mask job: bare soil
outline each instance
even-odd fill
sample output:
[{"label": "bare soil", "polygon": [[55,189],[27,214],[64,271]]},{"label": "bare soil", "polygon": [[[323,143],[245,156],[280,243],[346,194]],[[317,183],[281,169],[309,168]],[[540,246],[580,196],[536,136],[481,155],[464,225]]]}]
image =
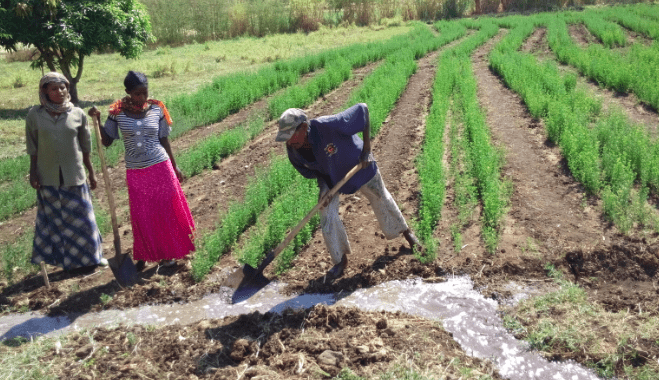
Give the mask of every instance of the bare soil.
[{"label": "bare soil", "polygon": [[[217,320],[205,320],[195,325],[152,328],[140,326],[113,330],[100,329],[74,335],[66,340],[55,354],[42,359],[44,365],[52,364],[51,373],[60,378],[73,379],[294,379],[325,378],[338,375],[344,367],[356,375],[367,378],[373,378],[402,366],[420,373],[444,373],[446,379],[476,379],[488,374],[492,379],[501,379],[491,362],[468,357],[439,323],[398,313],[377,312],[369,313],[354,309],[319,306],[305,311],[288,310],[282,314],[256,313]],[[471,376],[467,377],[459,369],[472,368]]]},{"label": "bare soil", "polygon": [[569,34],[571,35],[577,45],[584,48],[591,44],[601,44],[601,41],[590,32],[584,24],[580,23],[576,24],[569,24],[568,27]]}]

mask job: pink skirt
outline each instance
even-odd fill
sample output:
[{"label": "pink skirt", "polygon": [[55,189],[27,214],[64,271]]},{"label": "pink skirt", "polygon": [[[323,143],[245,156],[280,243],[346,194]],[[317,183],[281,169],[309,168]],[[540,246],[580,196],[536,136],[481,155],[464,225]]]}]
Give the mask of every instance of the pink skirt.
[{"label": "pink skirt", "polygon": [[186,199],[170,161],[168,160],[143,169],[127,169],[126,176],[129,197],[131,221],[134,239],[133,256],[135,260],[153,261],[179,259],[195,250],[194,239],[195,225]]}]

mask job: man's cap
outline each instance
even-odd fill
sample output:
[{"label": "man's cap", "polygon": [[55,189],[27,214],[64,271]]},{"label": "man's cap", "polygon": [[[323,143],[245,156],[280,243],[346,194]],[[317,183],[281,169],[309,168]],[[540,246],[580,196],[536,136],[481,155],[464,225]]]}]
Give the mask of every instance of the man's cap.
[{"label": "man's cap", "polygon": [[296,129],[301,123],[308,122],[307,114],[302,110],[297,108],[290,108],[283,112],[279,120],[279,130],[277,135],[274,141],[282,142],[287,141],[291,138],[294,133]]}]

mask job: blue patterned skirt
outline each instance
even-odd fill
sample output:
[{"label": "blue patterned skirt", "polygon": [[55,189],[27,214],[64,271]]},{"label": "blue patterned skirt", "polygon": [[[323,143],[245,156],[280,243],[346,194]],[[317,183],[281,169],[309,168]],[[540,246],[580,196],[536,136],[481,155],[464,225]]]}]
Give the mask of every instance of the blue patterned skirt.
[{"label": "blue patterned skirt", "polygon": [[37,264],[44,262],[48,264],[61,267],[67,270],[98,264],[102,257],[102,240],[94,215],[90,192],[87,183],[79,186],[62,186],[58,187],[50,186],[45,186],[37,191],[38,208],[37,213],[33,246],[32,263]]}]

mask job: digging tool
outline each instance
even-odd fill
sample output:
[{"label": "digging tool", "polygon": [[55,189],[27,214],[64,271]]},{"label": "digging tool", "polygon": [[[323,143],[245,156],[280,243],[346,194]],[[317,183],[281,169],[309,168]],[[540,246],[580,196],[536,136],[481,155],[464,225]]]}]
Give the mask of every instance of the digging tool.
[{"label": "digging tool", "polygon": [[360,162],[347,173],[344,178],[337,183],[334,187],[325,194],[308,214],[304,218],[301,222],[296,225],[281,243],[275,248],[267,253],[262,262],[255,268],[247,264],[230,275],[225,284],[234,284],[239,282],[232,298],[233,303],[249,298],[270,282],[263,274],[263,271],[290,242],[308,222],[316,212],[326,206],[325,203],[329,201],[340,188],[361,169],[367,166],[371,162]]},{"label": "digging tool", "polygon": [[127,253],[123,254],[121,248],[116,212],[109,174],[106,166],[100,130],[100,118],[97,114],[98,110],[93,106],[89,111],[89,115],[92,117],[95,130],[98,151],[100,159],[108,202],[110,207],[112,224],[114,239],[115,256],[107,261],[119,285],[123,287],[129,287],[137,283],[138,279],[138,274],[135,266],[132,260]]}]

